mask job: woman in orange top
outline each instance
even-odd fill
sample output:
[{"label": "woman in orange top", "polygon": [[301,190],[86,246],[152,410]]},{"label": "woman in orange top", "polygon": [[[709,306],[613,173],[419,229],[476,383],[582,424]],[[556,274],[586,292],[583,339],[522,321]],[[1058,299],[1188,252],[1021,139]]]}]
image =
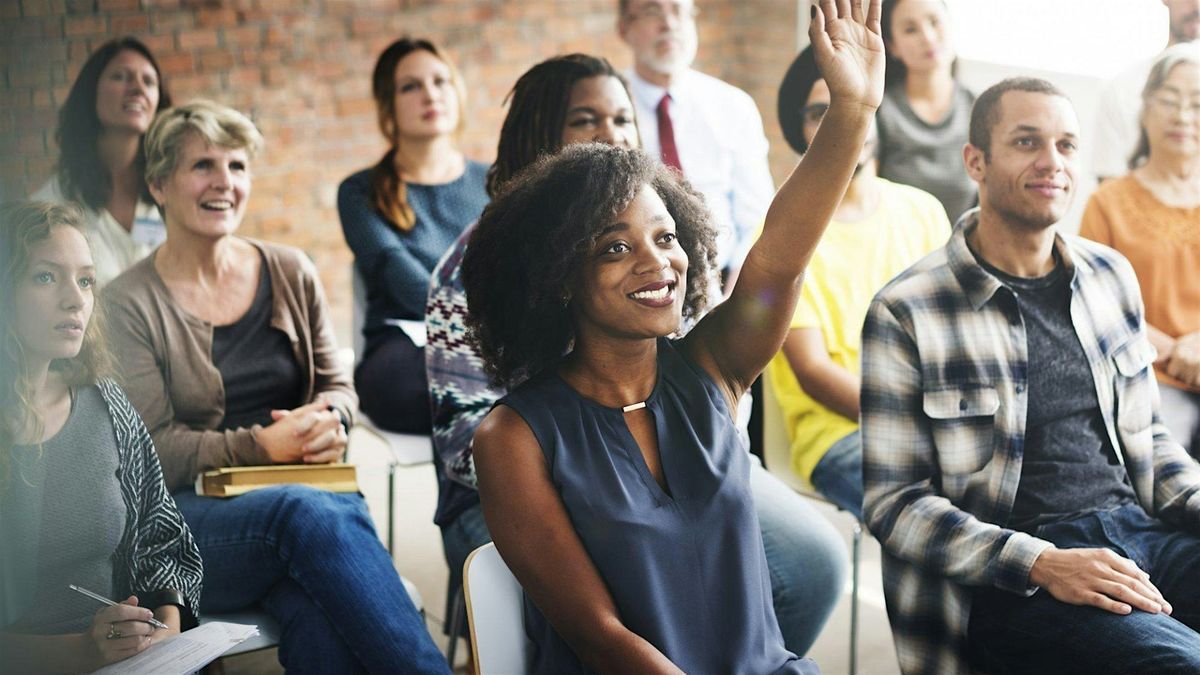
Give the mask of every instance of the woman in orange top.
[{"label": "woman in orange top", "polygon": [[1116,248],[1129,259],[1137,274],[1142,292],[1150,336],[1159,356],[1156,366],[1162,398],[1161,415],[1177,440],[1195,456],[1200,452],[1200,44],[1181,44],[1167,49],[1151,69],[1144,91],[1140,139],[1126,176],[1105,182],[1090,198],[1081,226],[1081,235]]}]

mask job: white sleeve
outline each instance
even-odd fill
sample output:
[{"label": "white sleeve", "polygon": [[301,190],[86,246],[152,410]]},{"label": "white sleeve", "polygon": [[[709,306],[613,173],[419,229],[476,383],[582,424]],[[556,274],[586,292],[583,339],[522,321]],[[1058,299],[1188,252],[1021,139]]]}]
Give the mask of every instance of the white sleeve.
[{"label": "white sleeve", "polygon": [[732,222],[735,239],[733,250],[728,263],[733,268],[740,267],[753,243],[755,233],[761,228],[767,210],[775,194],[775,185],[769,169],[768,158],[769,144],[764,132],[761,115],[750,97],[745,95],[747,104],[742,114],[744,118],[739,127],[741,142],[737,143],[733,163],[732,184],[730,193]]}]

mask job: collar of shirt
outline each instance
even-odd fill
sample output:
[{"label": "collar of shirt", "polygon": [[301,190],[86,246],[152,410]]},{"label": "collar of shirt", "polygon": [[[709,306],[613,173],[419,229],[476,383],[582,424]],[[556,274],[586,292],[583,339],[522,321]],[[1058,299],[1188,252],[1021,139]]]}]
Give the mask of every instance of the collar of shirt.
[{"label": "collar of shirt", "polygon": [[[976,207],[964,213],[956,224],[951,238],[947,246],[947,256],[949,267],[957,279],[973,308],[978,311],[1002,288],[1007,288],[1005,284],[979,264],[966,242],[966,236],[978,225],[980,209]],[[1072,278],[1071,285],[1073,290],[1077,289],[1082,275],[1088,275],[1095,272],[1085,259],[1073,255],[1070,244],[1055,230],[1054,237],[1054,246],[1067,272]]]}]

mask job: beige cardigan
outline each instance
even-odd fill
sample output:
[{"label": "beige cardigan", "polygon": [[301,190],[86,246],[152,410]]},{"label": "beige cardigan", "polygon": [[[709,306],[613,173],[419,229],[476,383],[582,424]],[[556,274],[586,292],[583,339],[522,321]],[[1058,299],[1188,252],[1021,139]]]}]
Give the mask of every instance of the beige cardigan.
[{"label": "beige cardigan", "polygon": [[[119,379],[150,432],[160,459],[167,487],[173,491],[189,486],[200,472],[219,467],[271,464],[270,458],[255,438],[262,426],[222,431],[214,430],[225,415],[225,393],[221,377],[211,358],[213,326],[183,310],[175,301],[153,265],[157,251],[124,272],[101,292]],[[340,364],[325,297],[314,265],[302,252],[294,248],[250,240],[263,254],[272,285],[271,326],[288,335],[303,377],[306,403],[322,392],[349,420],[353,420],[357,402],[350,376]]]}]

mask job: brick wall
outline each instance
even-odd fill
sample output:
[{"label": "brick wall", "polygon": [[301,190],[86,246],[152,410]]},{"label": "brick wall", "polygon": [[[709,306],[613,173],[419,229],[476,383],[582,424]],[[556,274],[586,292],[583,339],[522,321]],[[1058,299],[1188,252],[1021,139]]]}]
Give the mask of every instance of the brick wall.
[{"label": "brick wall", "polygon": [[[103,41],[126,33],[144,40],[157,57],[177,103],[198,96],[213,98],[250,114],[267,139],[267,149],[254,165],[254,185],[243,233],[299,246],[316,260],[329,293],[343,344],[349,344],[349,252],[342,239],[335,206],[337,183],[351,172],[375,162],[386,148],[376,127],[369,80],[375,58],[385,45],[400,35],[427,36],[445,48],[460,66],[468,92],[467,125],[461,145],[470,157],[491,161],[503,112],[501,101],[518,75],[534,63],[555,54],[576,51],[607,55],[620,69],[629,66],[629,54],[614,32],[616,0],[0,0],[0,88],[0,199],[19,198],[33,191],[51,174],[56,155],[53,134],[57,111],[86,56]],[[796,0],[700,0],[698,68],[745,88],[758,101],[772,145],[772,170],[780,181],[795,158],[781,139],[775,114],[775,90],[795,50]]]}]

